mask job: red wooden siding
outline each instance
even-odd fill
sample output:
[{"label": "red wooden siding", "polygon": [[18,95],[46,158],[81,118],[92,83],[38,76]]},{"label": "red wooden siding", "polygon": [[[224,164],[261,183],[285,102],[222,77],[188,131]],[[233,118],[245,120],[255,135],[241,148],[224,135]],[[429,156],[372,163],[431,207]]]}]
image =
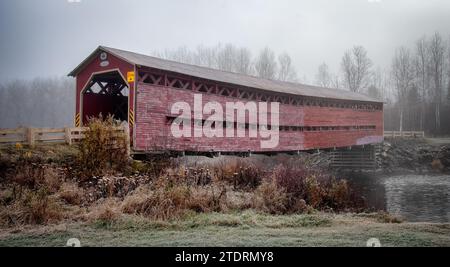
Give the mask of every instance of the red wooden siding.
[{"label": "red wooden siding", "polygon": [[[360,145],[381,142],[383,134],[382,110],[370,111],[322,107],[302,107],[284,104],[280,104],[280,125],[291,126],[375,126],[375,129],[357,129],[309,132],[291,131],[280,131],[280,142],[277,149],[261,149],[261,138],[226,138],[173,138],[170,133],[170,122],[168,118],[172,104],[179,101],[187,102],[193,107],[194,91],[178,89],[162,86],[158,86],[139,83],[138,87],[135,149],[143,151],[165,149],[177,151],[200,151],[241,152],[252,151],[257,152],[280,151],[292,151]],[[216,101],[225,106],[226,102],[242,101],[242,99],[221,96],[213,94],[203,94],[203,103],[210,101]]]}]

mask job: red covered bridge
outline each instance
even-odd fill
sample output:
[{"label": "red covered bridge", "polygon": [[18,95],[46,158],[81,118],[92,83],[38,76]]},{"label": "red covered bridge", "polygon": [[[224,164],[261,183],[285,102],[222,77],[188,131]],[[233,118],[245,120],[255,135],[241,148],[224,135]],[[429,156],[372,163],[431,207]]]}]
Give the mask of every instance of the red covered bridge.
[{"label": "red covered bridge", "polygon": [[[240,152],[284,152],[362,146],[383,142],[383,103],[362,94],[293,83],[268,80],[250,76],[179,63],[121,50],[100,46],[69,75],[76,78],[76,127],[86,124],[88,117],[109,114],[129,123],[133,150],[139,152],[161,151]],[[215,101],[222,104],[232,101],[279,102],[279,144],[276,148],[268,149],[261,148],[261,137],[230,138],[226,137],[206,138],[174,138],[170,130],[174,118],[170,108],[176,102],[183,101],[193,105],[195,94],[202,94],[203,102]]]}]

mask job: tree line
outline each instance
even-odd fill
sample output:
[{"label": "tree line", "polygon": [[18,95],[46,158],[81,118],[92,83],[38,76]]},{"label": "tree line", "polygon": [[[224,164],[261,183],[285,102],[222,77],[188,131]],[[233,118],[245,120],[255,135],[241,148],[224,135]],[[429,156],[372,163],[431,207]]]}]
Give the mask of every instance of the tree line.
[{"label": "tree line", "polygon": [[252,53],[247,47],[238,47],[229,43],[224,45],[220,44],[209,47],[201,45],[194,49],[190,49],[184,46],[171,50],[158,51],[151,53],[155,56],[161,58],[189,64],[201,66],[225,71],[251,75],[266,79],[294,82],[298,81],[297,73],[293,65],[292,58],[285,52],[278,55],[272,50],[267,47],[261,50],[257,56],[253,57]]},{"label": "tree line", "polygon": [[18,80],[4,84],[0,84],[0,128],[33,127],[58,127],[73,126],[75,107],[75,84],[73,79],[66,77],[59,77],[57,78],[37,78],[29,81],[23,80]]},{"label": "tree line", "polygon": [[379,68],[375,69],[373,63],[364,47],[356,46],[346,52],[342,58],[340,74],[336,75],[331,73],[326,62],[319,66],[316,76],[316,85],[333,88],[345,88],[355,92],[360,92],[385,101],[385,129],[390,130],[407,131],[416,130],[422,130],[432,135],[450,135],[450,37],[447,42],[438,32],[429,37],[424,36],[410,46],[402,46],[397,48],[393,57],[391,66],[384,71]]}]

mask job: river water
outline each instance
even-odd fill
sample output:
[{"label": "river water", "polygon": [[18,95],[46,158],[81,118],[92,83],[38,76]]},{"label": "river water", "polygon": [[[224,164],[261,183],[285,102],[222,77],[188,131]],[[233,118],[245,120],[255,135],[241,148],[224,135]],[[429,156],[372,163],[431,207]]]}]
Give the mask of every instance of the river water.
[{"label": "river water", "polygon": [[398,216],[410,222],[425,222],[446,223],[450,223],[450,175],[430,175],[414,174],[394,175],[390,176],[359,173],[347,174],[348,179],[362,192],[370,206],[379,210],[385,210],[390,213]]}]

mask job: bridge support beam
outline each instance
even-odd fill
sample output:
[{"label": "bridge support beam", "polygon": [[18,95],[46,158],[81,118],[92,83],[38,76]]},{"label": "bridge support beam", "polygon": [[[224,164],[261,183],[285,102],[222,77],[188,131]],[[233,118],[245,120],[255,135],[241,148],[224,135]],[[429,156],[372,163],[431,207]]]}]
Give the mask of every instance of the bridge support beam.
[{"label": "bridge support beam", "polygon": [[341,169],[369,170],[373,170],[377,168],[379,164],[378,165],[379,145],[367,145],[365,146],[356,146],[349,148],[339,148],[331,152],[332,158],[331,163],[331,167]]}]

